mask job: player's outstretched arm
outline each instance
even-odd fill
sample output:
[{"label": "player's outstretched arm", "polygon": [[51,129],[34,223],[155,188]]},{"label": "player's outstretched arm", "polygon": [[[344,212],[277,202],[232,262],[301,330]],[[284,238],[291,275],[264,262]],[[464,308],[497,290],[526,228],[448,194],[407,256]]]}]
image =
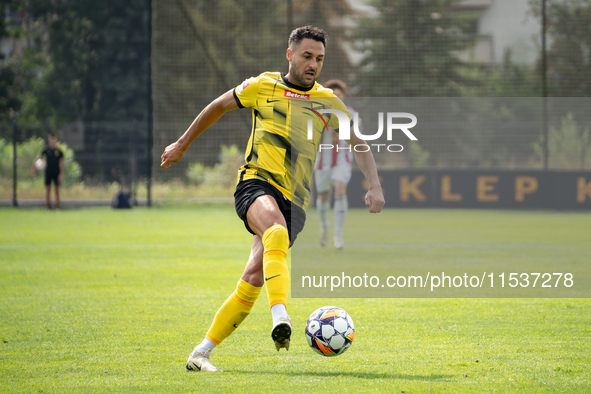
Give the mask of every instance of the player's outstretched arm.
[{"label": "player's outstretched arm", "polygon": [[166,147],[164,152],[161,157],[161,168],[168,168],[171,163],[178,162],[182,157],[193,141],[204,131],[212,125],[226,112],[238,108],[237,104],[233,96],[233,89],[220,96],[203,109],[186,131],[176,142]]},{"label": "player's outstretched arm", "polygon": [[[369,188],[365,196],[365,203],[370,213],[379,213],[382,209],[385,203],[381,185],[379,181],[376,164],[371,149],[366,152],[360,152],[354,151],[355,158],[359,167],[363,173],[368,182]],[[351,133],[351,138],[348,142],[351,147],[362,144],[366,145],[366,142],[355,135],[352,128]]]}]

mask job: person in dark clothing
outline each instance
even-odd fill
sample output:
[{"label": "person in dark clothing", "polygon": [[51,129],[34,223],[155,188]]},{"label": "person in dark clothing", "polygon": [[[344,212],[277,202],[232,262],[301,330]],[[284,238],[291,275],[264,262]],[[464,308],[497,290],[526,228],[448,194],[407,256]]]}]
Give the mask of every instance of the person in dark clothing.
[{"label": "person in dark clothing", "polygon": [[50,134],[48,137],[48,146],[44,148],[42,152],[36,157],[31,170],[31,176],[35,176],[36,169],[45,169],[46,204],[47,209],[51,209],[51,202],[50,197],[51,183],[54,184],[56,204],[56,209],[60,208],[59,186],[63,179],[65,162],[63,152],[57,148],[57,144],[58,140],[56,134]]}]

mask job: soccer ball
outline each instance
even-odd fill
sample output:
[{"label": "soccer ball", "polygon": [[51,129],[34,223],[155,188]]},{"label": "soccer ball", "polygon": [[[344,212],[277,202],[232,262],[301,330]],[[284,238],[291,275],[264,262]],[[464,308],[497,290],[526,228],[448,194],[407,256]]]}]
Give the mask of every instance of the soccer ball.
[{"label": "soccer ball", "polygon": [[324,356],[330,357],[339,355],[343,353],[351,346],[355,333],[353,321],[350,316],[343,309],[333,306],[326,306],[318,309],[311,314],[306,324],[305,335],[309,346],[317,353]]},{"label": "soccer ball", "polygon": [[39,159],[35,161],[35,165],[38,170],[41,170],[45,169],[46,164],[44,160],[43,159]]}]

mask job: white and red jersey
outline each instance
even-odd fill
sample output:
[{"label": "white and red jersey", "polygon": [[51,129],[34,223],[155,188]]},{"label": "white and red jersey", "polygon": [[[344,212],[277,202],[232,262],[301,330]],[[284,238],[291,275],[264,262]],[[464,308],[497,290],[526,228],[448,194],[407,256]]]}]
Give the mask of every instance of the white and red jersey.
[{"label": "white and red jersey", "polygon": [[[315,170],[319,170],[319,171],[331,169],[341,165],[351,165],[353,157],[353,154],[349,145],[345,140],[339,140],[337,130],[330,128],[324,131],[320,144],[323,145],[318,152],[315,166]],[[350,113],[354,112],[353,108],[346,106]],[[327,149],[327,145],[331,145],[334,147]]]}]

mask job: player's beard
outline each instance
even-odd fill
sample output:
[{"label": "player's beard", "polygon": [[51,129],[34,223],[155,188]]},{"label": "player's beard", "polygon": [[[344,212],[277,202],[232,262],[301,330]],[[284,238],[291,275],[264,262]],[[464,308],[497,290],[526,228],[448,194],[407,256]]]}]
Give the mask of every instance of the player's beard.
[{"label": "player's beard", "polygon": [[293,71],[291,74],[294,80],[293,83],[299,86],[308,88],[314,85],[317,79],[318,75],[318,74],[315,70],[314,73],[314,78],[312,82],[308,84],[304,78],[305,71],[309,71],[311,70],[306,70],[302,73],[301,74],[297,72],[297,66],[295,65],[294,64]]}]

